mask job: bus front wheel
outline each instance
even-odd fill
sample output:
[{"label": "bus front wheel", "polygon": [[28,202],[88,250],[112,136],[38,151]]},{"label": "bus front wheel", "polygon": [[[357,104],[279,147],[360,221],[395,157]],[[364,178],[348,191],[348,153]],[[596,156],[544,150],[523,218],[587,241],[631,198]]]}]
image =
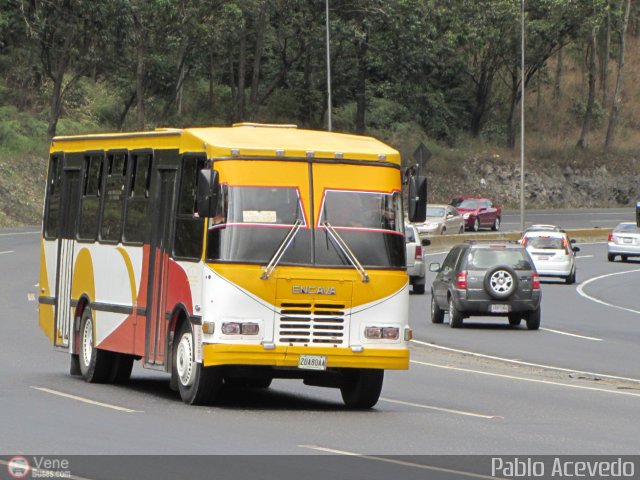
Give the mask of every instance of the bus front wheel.
[{"label": "bus front wheel", "polygon": [[90,308],[86,307],[83,312],[81,319],[80,330],[80,341],[78,358],[79,362],[80,372],[86,381],[92,383],[104,383],[109,381],[113,363],[113,355],[111,352],[99,349],[95,347],[95,323]]},{"label": "bus front wheel", "polygon": [[184,403],[192,405],[207,405],[214,402],[222,386],[223,376],[220,367],[206,367],[195,361],[193,336],[190,324],[185,321],[180,327],[173,350],[173,372],[177,380],[180,395]]},{"label": "bus front wheel", "polygon": [[355,409],[368,409],[373,407],[378,402],[382,388],[384,376],[384,370],[376,369],[343,369],[343,383],[340,388],[342,397],[345,404],[348,408]]}]

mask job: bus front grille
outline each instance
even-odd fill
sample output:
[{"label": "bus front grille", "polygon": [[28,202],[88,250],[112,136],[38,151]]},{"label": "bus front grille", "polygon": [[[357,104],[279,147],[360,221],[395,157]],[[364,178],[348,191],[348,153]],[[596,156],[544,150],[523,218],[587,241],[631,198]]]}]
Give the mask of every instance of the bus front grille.
[{"label": "bus front grille", "polygon": [[286,302],[281,304],[278,319],[278,341],[292,345],[312,345],[321,346],[340,345],[348,342],[348,328],[345,318],[345,304],[315,303],[311,302],[303,303]]}]

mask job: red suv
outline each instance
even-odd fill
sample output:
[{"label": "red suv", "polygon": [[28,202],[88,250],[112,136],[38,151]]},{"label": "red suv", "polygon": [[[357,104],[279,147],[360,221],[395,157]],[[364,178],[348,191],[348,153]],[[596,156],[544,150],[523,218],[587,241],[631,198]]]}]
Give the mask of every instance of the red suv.
[{"label": "red suv", "polygon": [[464,220],[465,228],[476,232],[481,228],[490,228],[495,231],[499,230],[501,219],[501,207],[490,200],[482,197],[464,196],[457,196],[450,203],[462,216]]}]

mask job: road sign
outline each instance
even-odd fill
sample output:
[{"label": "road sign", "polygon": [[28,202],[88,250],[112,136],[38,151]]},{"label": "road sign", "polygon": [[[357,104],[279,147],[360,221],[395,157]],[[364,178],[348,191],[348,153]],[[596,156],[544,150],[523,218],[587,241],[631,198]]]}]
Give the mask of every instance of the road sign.
[{"label": "road sign", "polygon": [[424,145],[421,141],[413,154],[413,157],[420,166],[421,168],[431,158],[432,154],[430,150]]}]

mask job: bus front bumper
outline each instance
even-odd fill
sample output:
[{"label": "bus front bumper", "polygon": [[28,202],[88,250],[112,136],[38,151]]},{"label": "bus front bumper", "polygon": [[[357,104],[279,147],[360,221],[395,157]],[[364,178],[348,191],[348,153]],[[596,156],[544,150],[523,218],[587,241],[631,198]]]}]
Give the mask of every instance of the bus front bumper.
[{"label": "bus front bumper", "polygon": [[203,344],[203,366],[238,365],[250,365],[298,368],[300,355],[315,355],[326,356],[326,368],[361,368],[382,369],[405,370],[409,368],[409,350],[405,348],[389,349],[364,348],[362,352],[354,352],[349,348],[316,348],[281,346],[276,346],[272,350],[267,350],[261,345],[217,344]]}]

